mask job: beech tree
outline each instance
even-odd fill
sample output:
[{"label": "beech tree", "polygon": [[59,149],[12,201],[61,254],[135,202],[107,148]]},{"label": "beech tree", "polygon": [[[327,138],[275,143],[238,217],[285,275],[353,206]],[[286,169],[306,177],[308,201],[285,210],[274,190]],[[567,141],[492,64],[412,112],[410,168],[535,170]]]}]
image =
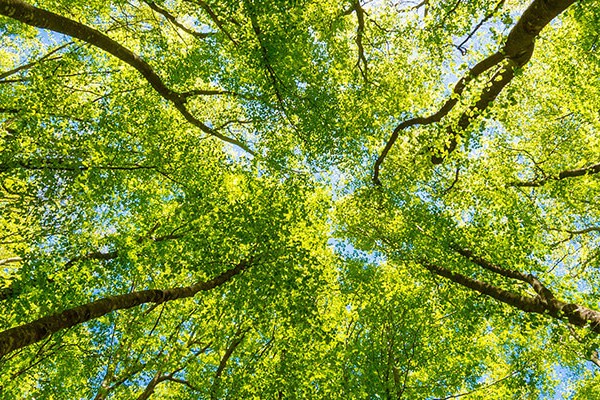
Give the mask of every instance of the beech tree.
[{"label": "beech tree", "polygon": [[600,56],[600,3],[570,0],[426,1],[194,0],[36,1],[0,0],[0,305],[0,398],[178,399],[297,398],[431,399],[556,398],[592,399],[598,397],[600,312]]}]

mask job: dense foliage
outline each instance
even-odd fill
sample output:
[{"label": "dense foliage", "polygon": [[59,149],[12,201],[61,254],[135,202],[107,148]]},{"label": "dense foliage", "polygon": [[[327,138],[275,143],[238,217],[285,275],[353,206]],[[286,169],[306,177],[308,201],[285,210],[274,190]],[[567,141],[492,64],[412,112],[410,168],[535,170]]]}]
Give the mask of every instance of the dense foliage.
[{"label": "dense foliage", "polygon": [[599,349],[600,315],[600,2],[593,0],[406,1],[248,0],[39,0],[0,0],[0,398],[5,399],[297,399],[433,399],[600,398]]}]

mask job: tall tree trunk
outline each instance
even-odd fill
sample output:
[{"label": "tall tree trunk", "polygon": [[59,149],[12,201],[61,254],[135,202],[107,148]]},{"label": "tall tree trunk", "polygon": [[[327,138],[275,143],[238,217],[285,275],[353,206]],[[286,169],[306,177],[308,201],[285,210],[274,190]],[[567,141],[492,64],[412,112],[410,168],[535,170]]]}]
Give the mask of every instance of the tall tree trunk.
[{"label": "tall tree trunk", "polygon": [[[526,312],[549,315],[557,319],[566,319],[570,323],[577,326],[584,326],[589,324],[590,329],[595,332],[600,333],[600,312],[576,304],[564,302],[555,298],[553,294],[535,277],[531,274],[527,275],[522,274],[526,278],[520,279],[530,284],[536,292],[536,296],[523,295],[497,287],[486,282],[470,278],[437,265],[426,263],[423,266],[433,273],[446,278],[464,287],[471,289]],[[496,266],[494,268],[501,270],[500,274],[507,277],[511,274],[520,274],[518,271],[504,270]],[[491,271],[493,269],[485,268]]]},{"label": "tall tree trunk", "polygon": [[207,291],[217,287],[227,282],[233,277],[249,267],[249,262],[244,261],[207,282],[199,282],[190,286],[173,288],[161,290],[157,289],[134,292],[126,294],[107,297],[90,303],[66,310],[56,314],[41,318],[32,322],[0,332],[0,357],[12,351],[22,348],[39,341],[63,329],[69,328],[102,316],[116,310],[127,309],[147,303],[162,303],[173,300],[192,297],[201,291]]}]

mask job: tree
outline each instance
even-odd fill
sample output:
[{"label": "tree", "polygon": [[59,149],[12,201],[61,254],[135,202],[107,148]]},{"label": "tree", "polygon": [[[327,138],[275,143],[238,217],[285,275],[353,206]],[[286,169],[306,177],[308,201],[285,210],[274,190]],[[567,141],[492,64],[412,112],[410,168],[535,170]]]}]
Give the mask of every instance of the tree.
[{"label": "tree", "polygon": [[593,398],[598,380],[600,194],[600,98],[598,45],[600,10],[598,3],[569,0],[487,1],[261,1],[150,0],[101,2],[0,0],[0,196],[0,267],[2,272],[0,334],[1,398],[210,398],[546,398],[561,394],[570,398]]}]

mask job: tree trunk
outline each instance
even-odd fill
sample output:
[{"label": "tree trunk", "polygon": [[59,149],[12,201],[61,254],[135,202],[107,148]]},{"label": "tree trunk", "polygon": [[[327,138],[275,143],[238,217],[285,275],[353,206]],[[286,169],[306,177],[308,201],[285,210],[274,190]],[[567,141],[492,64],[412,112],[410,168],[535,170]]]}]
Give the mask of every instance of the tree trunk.
[{"label": "tree trunk", "polygon": [[56,314],[41,318],[32,322],[0,332],[0,357],[5,355],[12,351],[22,348],[39,341],[63,329],[69,328],[102,316],[116,310],[127,309],[147,303],[162,303],[173,300],[192,297],[201,291],[207,291],[217,287],[227,282],[233,277],[249,267],[247,262],[242,261],[233,268],[226,271],[211,280],[204,282],[199,282],[190,286],[166,289],[162,290],[158,289],[148,290],[107,297],[90,303],[66,310]]}]

